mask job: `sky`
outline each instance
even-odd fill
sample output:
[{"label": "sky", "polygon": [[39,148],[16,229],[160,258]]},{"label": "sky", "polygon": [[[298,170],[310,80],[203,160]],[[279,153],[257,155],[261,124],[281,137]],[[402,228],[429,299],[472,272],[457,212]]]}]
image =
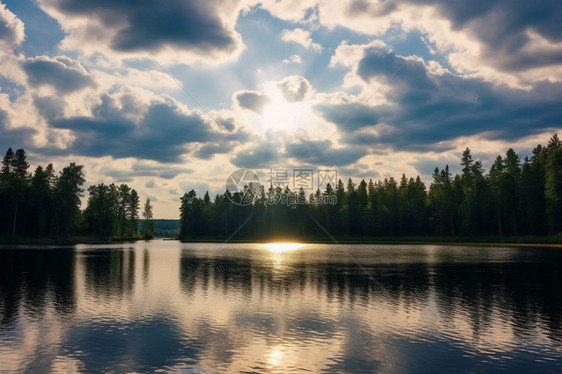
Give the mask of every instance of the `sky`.
[{"label": "sky", "polygon": [[266,184],[272,170],[307,168],[337,171],[338,178],[371,179],[418,175],[430,185],[432,169],[448,164],[453,172],[459,171],[460,154],[467,146],[488,171],[493,159],[510,148],[524,156],[562,128],[562,7],[561,1],[488,0],[484,1],[438,0],[352,1],[328,0],[194,0],[0,0],[0,150],[3,154],[8,147],[25,149],[32,168],[52,162],[58,171],[73,161],[84,165],[88,185],[102,183],[126,183],[153,201],[155,218],[178,218],[180,195],[194,188],[198,195],[222,193],[229,174],[243,168],[254,170]]}]

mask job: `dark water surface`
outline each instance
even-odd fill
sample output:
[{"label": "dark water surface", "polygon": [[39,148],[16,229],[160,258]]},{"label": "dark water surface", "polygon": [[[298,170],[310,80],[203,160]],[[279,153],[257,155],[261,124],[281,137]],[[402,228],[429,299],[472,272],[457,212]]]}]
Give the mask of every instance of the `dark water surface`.
[{"label": "dark water surface", "polygon": [[508,248],[419,245],[353,245],[342,247],[321,244],[268,246],[263,244],[183,244],[173,241],[156,241],[131,244],[50,249],[0,249],[0,372],[140,372],[169,371],[205,373],[218,372],[481,372],[562,373],[562,248]]}]

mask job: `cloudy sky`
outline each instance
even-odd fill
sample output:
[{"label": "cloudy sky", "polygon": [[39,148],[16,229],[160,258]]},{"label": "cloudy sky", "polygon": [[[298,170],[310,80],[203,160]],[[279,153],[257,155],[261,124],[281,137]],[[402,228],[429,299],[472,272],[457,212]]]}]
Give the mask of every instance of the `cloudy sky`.
[{"label": "cloudy sky", "polygon": [[320,169],[337,169],[339,178],[379,178],[419,175],[429,183],[433,167],[449,164],[455,172],[461,151],[468,146],[488,170],[491,160],[511,146],[524,156],[562,127],[562,3],[558,0],[525,1],[517,0],[456,1],[448,0],[355,0],[216,0],[0,0],[0,150],[25,147],[32,167],[52,162],[58,170],[70,162],[85,164],[88,183],[127,183],[154,201],[156,218],[177,218],[180,194],[193,188],[200,194],[221,192],[229,173],[239,168],[252,168],[265,178],[269,169],[310,166]]}]

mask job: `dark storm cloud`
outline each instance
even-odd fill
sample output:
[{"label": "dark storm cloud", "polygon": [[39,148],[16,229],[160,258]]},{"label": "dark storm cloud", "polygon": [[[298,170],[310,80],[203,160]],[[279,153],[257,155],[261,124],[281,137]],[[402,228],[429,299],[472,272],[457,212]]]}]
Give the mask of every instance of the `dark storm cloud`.
[{"label": "dark storm cloud", "polygon": [[132,105],[125,111],[127,101],[132,103],[135,99],[126,94],[119,100],[104,94],[101,98],[102,102],[93,111],[93,117],[74,117],[66,119],[59,119],[51,121],[51,125],[56,128],[72,130],[76,138],[72,143],[69,150],[73,153],[93,157],[108,155],[118,158],[123,157],[133,157],[154,160],[162,162],[178,162],[180,155],[187,153],[186,145],[190,143],[215,142],[220,143],[244,138],[245,134],[241,131],[228,133],[215,131],[198,112],[185,113],[173,103],[152,102],[138,123],[134,121],[129,117],[142,109]]},{"label": "dark storm cloud", "polygon": [[201,51],[218,50],[231,50],[235,48],[236,43],[231,30],[227,29],[217,14],[213,2],[202,0],[187,1],[181,0],[168,0],[164,1],[150,0],[56,0],[45,4],[68,17],[81,17],[85,16],[98,22],[111,32],[111,48],[117,51],[159,51],[165,46],[170,46],[182,49],[193,49]]},{"label": "dark storm cloud", "polygon": [[292,75],[282,80],[278,85],[283,95],[288,102],[295,102],[302,101],[311,90],[311,86],[307,79],[301,76]]},{"label": "dark storm cloud", "polygon": [[66,57],[59,57],[52,59],[46,56],[41,56],[36,58],[30,58],[24,61],[22,66],[27,75],[29,84],[33,86],[49,85],[55,88],[58,93],[65,94],[87,87],[95,86],[95,84],[91,77],[83,70],[78,62]]},{"label": "dark storm cloud", "polygon": [[264,94],[259,92],[251,91],[244,91],[235,94],[235,99],[238,105],[243,108],[251,110],[259,114],[263,113],[264,106],[271,100]]},{"label": "dark storm cloud", "polygon": [[[464,78],[447,73],[439,75],[428,72],[423,61],[408,59],[377,49],[369,49],[359,64],[357,74],[366,81],[374,77],[385,79],[392,75],[398,66],[406,65],[389,83],[387,97],[390,105],[370,107],[366,105],[345,106],[339,105],[325,105],[318,108],[323,117],[339,126],[346,144],[368,144],[413,151],[435,150],[439,142],[486,132],[489,139],[515,140],[534,134],[562,127],[562,83],[536,82],[530,91],[514,89],[504,86],[497,86],[474,78]],[[357,130],[379,124],[389,125],[387,130],[367,134]]]}]

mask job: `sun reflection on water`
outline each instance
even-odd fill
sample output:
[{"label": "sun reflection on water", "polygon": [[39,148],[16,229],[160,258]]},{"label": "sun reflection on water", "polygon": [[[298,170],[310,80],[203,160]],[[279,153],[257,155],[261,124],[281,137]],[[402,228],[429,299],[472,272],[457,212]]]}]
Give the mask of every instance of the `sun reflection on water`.
[{"label": "sun reflection on water", "polygon": [[275,366],[280,366],[282,362],[283,357],[283,353],[279,348],[275,348],[269,353],[268,358],[267,360],[270,365]]},{"label": "sun reflection on water", "polygon": [[281,253],[295,250],[300,248],[304,245],[302,243],[286,242],[276,242],[274,243],[266,243],[264,244],[265,248],[274,253]]}]

